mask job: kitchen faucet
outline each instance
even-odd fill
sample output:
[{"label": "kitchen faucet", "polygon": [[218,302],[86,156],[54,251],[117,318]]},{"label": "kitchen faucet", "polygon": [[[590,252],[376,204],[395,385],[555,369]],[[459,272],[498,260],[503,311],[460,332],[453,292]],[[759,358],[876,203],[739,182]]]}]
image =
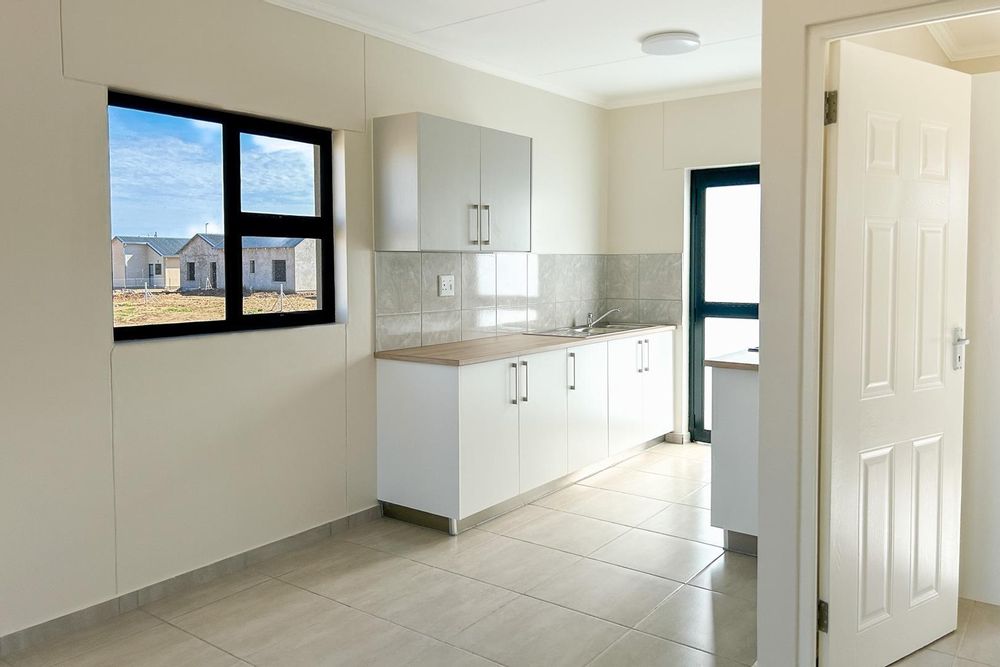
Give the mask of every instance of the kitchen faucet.
[{"label": "kitchen faucet", "polygon": [[587,327],[590,328],[613,313],[617,312],[621,313],[621,308],[614,308],[609,310],[598,318],[594,319],[594,315],[593,312],[589,312],[587,316]]}]

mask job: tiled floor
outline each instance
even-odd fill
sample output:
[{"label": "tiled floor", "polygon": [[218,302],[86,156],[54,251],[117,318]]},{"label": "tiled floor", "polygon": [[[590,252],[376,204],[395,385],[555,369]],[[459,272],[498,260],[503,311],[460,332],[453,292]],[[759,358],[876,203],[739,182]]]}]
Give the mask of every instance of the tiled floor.
[{"label": "tiled floor", "polygon": [[[386,518],[121,616],[103,625],[6,659],[11,667],[46,665],[464,665],[681,665],[726,667],[753,664],[756,653],[756,559],[722,551],[722,533],[709,526],[708,447],[665,444],[455,538]],[[964,644],[982,657],[998,649],[987,637],[976,639],[977,613],[968,613]]]},{"label": "tiled floor", "polygon": [[957,630],[925,648],[896,663],[894,667],[980,667],[985,664],[994,667],[1000,667],[1000,607],[983,603],[961,599],[959,603],[958,624]]}]

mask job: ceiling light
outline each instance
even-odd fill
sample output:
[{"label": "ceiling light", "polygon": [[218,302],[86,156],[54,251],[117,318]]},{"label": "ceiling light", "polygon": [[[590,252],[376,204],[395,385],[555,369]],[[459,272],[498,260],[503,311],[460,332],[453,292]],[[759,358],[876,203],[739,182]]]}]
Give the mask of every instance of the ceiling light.
[{"label": "ceiling light", "polygon": [[701,44],[700,37],[697,33],[689,31],[670,31],[650,35],[642,39],[641,46],[643,52],[653,55],[675,55],[690,52],[699,48]]}]

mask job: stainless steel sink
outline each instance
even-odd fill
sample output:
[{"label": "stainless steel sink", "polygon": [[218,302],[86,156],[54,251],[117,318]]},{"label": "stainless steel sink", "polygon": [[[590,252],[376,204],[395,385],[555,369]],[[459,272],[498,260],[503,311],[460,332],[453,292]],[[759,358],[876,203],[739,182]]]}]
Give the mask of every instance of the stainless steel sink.
[{"label": "stainless steel sink", "polygon": [[533,331],[526,332],[530,335],[537,335],[578,338],[589,338],[634,330],[649,328],[657,325],[644,324],[622,323],[603,323],[592,327],[582,326],[558,328],[549,330]]}]

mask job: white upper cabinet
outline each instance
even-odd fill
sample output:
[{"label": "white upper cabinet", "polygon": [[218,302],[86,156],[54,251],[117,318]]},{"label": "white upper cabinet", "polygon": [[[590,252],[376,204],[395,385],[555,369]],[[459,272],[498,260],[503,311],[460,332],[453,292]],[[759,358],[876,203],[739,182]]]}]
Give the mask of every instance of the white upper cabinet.
[{"label": "white upper cabinet", "polygon": [[531,235],[531,138],[521,136],[420,113],[375,118],[373,145],[375,225],[375,246],[378,251],[529,251]]}]

